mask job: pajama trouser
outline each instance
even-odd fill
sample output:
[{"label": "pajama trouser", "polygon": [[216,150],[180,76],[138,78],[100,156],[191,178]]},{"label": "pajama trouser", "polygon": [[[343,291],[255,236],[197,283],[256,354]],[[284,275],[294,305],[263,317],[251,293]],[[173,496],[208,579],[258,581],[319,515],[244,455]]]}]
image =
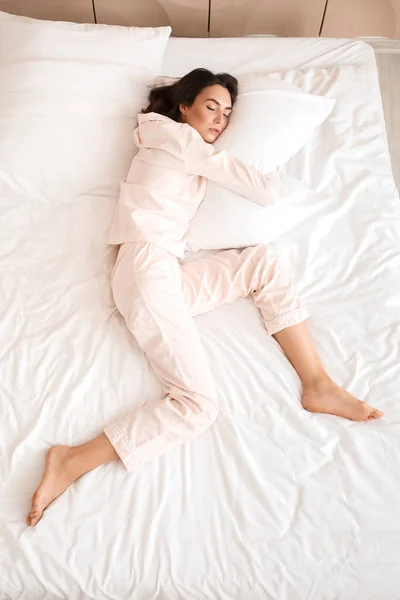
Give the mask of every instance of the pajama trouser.
[{"label": "pajama trouser", "polygon": [[300,323],[308,317],[308,313],[292,289],[286,272],[279,267],[277,260],[268,247],[264,245],[218,252],[214,255],[181,263],[178,258],[163,248],[152,243],[128,243],[122,245],[112,274],[112,286],[116,305],[163,386],[165,397],[132,411],[103,430],[129,472],[136,470],[139,466],[203,432],[214,422],[218,414],[218,401],[212,374],[193,317],[207,312],[220,305],[251,294],[269,334],[273,334],[287,327]]}]

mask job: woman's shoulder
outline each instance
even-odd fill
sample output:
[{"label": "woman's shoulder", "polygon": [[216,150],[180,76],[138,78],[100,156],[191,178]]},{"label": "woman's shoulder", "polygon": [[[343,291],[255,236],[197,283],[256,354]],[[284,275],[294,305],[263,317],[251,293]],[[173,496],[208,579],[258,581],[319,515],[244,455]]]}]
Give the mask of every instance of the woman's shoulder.
[{"label": "woman's shoulder", "polygon": [[139,113],[137,117],[137,120],[139,125],[150,121],[157,121],[169,123],[174,124],[175,122],[178,126],[178,123],[172,119],[164,115],[158,113],[152,112],[148,112],[150,113]]},{"label": "woman's shoulder", "polygon": [[137,114],[137,126],[140,131],[150,130],[155,132],[158,131],[160,135],[171,136],[169,137],[180,138],[184,137],[187,133],[185,124],[176,121],[164,115],[155,112]]},{"label": "woman's shoulder", "polygon": [[[178,122],[164,115],[153,112],[138,114],[138,132],[145,134],[145,130],[148,131],[147,123],[151,127],[151,131],[158,137],[166,139],[167,138],[173,138],[186,148],[187,145],[201,147],[204,151],[209,145],[203,139],[199,132],[187,123]],[[211,150],[207,148],[208,154]],[[156,129],[153,128],[157,125]],[[158,131],[158,136],[156,133]]]},{"label": "woman's shoulder", "polygon": [[138,114],[137,120],[139,125],[150,122],[152,122],[169,125],[171,129],[178,131],[184,132],[188,136],[196,140],[204,141],[198,131],[186,123],[176,121],[162,114],[153,112],[143,113]]}]

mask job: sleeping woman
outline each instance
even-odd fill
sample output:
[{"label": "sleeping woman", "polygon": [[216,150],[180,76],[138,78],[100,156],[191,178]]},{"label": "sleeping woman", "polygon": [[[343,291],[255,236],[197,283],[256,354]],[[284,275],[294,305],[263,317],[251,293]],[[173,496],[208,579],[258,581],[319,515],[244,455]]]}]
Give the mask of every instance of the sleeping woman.
[{"label": "sleeping woman", "polygon": [[216,252],[213,256],[182,263],[189,223],[203,199],[208,179],[264,206],[279,201],[280,179],[277,172],[264,174],[224,152],[216,152],[213,144],[228,126],[238,92],[236,79],[227,73],[216,74],[201,68],[192,71],[172,85],[153,88],[149,95],[149,104],[138,117],[138,125],[134,132],[134,142],[139,149],[123,184],[110,235],[110,243],[120,247],[112,275],[112,287],[116,306],[162,384],[165,396],[124,415],[106,427],[98,437],[79,446],[53,446],[48,452],[44,475],[33,497],[27,524],[36,525],[45,508],[82,475],[109,461],[121,460],[128,471],[134,471],[147,462],[204,432],[218,417],[218,397],[210,368],[193,318],[218,306],[251,295],[267,331],[279,343],[302,383],[302,405],[307,411],[332,414],[355,421],[366,421],[381,418],[383,413],[349,394],[331,379],[321,363],[307,329],[308,313],[290,284],[288,275],[267,245]]}]

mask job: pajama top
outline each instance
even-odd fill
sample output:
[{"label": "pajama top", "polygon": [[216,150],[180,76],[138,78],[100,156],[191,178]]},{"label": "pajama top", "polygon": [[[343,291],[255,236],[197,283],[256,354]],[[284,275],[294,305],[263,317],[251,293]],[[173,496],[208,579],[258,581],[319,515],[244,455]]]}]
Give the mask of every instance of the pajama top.
[{"label": "pajama top", "polygon": [[264,206],[277,201],[281,184],[278,172],[265,174],[222,151],[217,152],[212,144],[205,142],[197,130],[185,123],[180,123],[157,113],[138,114],[138,126],[134,132],[134,143],[139,149],[134,158],[127,176],[120,186],[120,197],[110,233],[109,243],[118,245],[127,242],[151,242],[163,247],[181,259],[185,253],[186,236],[190,223],[205,195],[207,179]]}]

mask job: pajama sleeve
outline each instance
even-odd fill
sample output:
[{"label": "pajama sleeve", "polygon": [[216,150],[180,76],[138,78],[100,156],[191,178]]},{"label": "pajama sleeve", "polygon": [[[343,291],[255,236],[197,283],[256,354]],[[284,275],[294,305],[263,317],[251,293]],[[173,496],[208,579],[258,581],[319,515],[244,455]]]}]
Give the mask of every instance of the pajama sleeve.
[{"label": "pajama sleeve", "polygon": [[188,173],[202,176],[213,182],[241,195],[263,206],[277,202],[281,185],[281,180],[277,171],[264,175],[254,167],[243,162],[224,151],[216,152],[212,145],[204,143],[195,139],[188,144],[185,153],[185,165]]},{"label": "pajama sleeve", "polygon": [[246,164],[225,151],[217,152],[212,144],[206,143],[196,129],[184,123],[179,123],[156,113],[151,113],[144,115],[138,115],[139,126],[134,131],[134,142],[139,148],[156,149],[161,150],[170,155],[171,167],[175,166],[173,160],[179,161],[187,173],[204,177],[209,180],[264,206],[278,201],[281,181],[277,171],[265,175],[253,166]]}]

